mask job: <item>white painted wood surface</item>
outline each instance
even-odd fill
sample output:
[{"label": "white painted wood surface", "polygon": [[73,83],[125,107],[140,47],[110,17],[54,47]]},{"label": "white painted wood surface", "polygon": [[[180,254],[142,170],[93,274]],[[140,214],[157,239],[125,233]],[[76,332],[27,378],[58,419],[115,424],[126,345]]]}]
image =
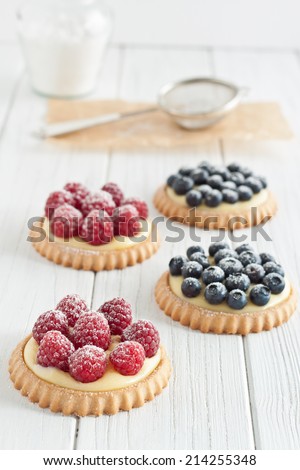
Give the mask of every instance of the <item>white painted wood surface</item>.
[{"label": "white painted wood surface", "polygon": [[[169,151],[154,150],[126,153],[80,152],[74,148],[64,149],[36,141],[28,135],[34,124],[45,113],[45,101],[31,94],[26,77],[19,67],[17,48],[3,45],[0,50],[7,63],[4,82],[0,76],[0,126],[2,130],[0,145],[0,235],[1,239],[0,292],[1,328],[0,335],[1,379],[0,416],[0,448],[83,449],[207,449],[300,448],[300,429],[299,312],[284,326],[270,332],[247,337],[206,335],[184,328],[164,315],[155,304],[153,293],[156,280],[165,269],[172,254],[181,253],[189,244],[188,229],[184,228],[186,236],[182,243],[163,242],[158,254],[143,264],[123,271],[93,274],[59,267],[40,257],[26,241],[28,218],[41,212],[46,196],[52,189],[61,187],[67,180],[78,179],[96,189],[109,179],[120,183],[126,192],[144,197],[149,203],[152,215],[158,215],[151,203],[153,192],[169,173],[184,163],[196,163],[205,157],[217,162],[238,159],[267,174],[280,203],[280,212],[268,226],[272,239],[266,249],[277,254],[299,290],[298,211],[300,167],[299,162],[300,145],[297,139],[290,143],[210,143],[196,149]],[[30,330],[37,314],[53,306],[66,292],[79,292],[95,307],[113,296],[121,295],[131,301],[137,318],[149,318],[157,324],[173,365],[173,374],[168,388],[157,399],[140,409],[110,417],[75,419],[52,414],[29,403],[10,384],[7,371],[7,362],[14,345]],[[143,100],[153,100],[160,85],[167,80],[189,75],[215,73],[252,87],[251,99],[273,99],[281,103],[295,130],[299,134],[300,96],[298,89],[300,67],[296,54],[290,52],[208,51],[150,48],[112,48],[109,53],[96,96]],[[212,234],[197,230],[206,247]],[[260,237],[257,245],[265,250],[266,244]],[[162,235],[168,231],[161,223]],[[1,89],[1,83],[5,83],[5,93]]]},{"label": "white painted wood surface", "polygon": [[[104,2],[111,7],[114,19],[113,44],[132,45],[159,45],[176,46],[253,47],[264,48],[268,47],[289,48],[300,48],[300,41],[298,21],[300,11],[299,4],[296,0],[204,0],[108,0]],[[0,5],[0,41],[16,42],[16,10],[19,6],[31,0],[1,0]],[[46,0],[38,1],[46,4]]]}]

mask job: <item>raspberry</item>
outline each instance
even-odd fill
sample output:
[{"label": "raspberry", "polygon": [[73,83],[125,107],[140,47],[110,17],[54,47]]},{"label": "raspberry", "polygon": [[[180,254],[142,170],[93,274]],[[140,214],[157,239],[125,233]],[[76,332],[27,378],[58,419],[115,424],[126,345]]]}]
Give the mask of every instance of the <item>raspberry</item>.
[{"label": "raspberry", "polygon": [[94,209],[103,210],[107,212],[111,216],[116,206],[112,197],[109,193],[105,191],[101,190],[88,194],[82,202],[82,212],[85,217]]},{"label": "raspberry", "polygon": [[124,195],[122,191],[119,186],[115,183],[111,182],[107,183],[101,188],[101,189],[111,194],[112,197],[117,207],[121,205],[124,199]]},{"label": "raspberry", "polygon": [[58,310],[50,310],[44,313],[39,316],[35,323],[32,331],[33,337],[38,344],[40,343],[46,333],[53,330],[61,332],[63,335],[68,336],[69,331],[67,318],[66,315],[57,309]]},{"label": "raspberry", "polygon": [[146,320],[138,320],[126,329],[123,333],[121,339],[123,341],[136,341],[140,343],[143,347],[145,351],[146,357],[151,357],[155,355],[159,347],[160,339],[158,331],[154,325],[150,321]]},{"label": "raspberry", "polygon": [[92,245],[102,245],[110,242],[114,235],[114,225],[112,220],[106,212],[102,210],[94,209],[88,215],[84,220],[81,226],[80,231],[80,236],[88,243]]},{"label": "raspberry", "polygon": [[124,205],[127,204],[133,205],[137,210],[140,218],[146,219],[148,216],[148,206],[146,202],[139,198],[128,198],[124,201]]},{"label": "raspberry", "polygon": [[42,340],[39,347],[37,355],[37,361],[41,366],[48,367],[55,367],[60,369],[64,371],[68,371],[69,367],[69,357],[75,350],[74,346],[69,339],[64,336],[61,332],[57,331],[50,331],[45,334]]},{"label": "raspberry", "polygon": [[66,295],[58,304],[56,308],[65,314],[70,327],[74,327],[75,324],[80,316],[84,313],[88,311],[88,307],[85,301],[77,294],[73,294],[69,295]]},{"label": "raspberry", "polygon": [[67,191],[63,190],[51,192],[46,201],[45,208],[45,216],[51,219],[54,213],[54,210],[58,207],[66,203],[72,205],[73,207],[75,203],[73,195]]},{"label": "raspberry", "polygon": [[132,236],[139,232],[140,228],[139,215],[137,209],[132,205],[128,204],[119,207],[115,209],[113,215],[114,225],[114,229],[115,235],[119,235],[131,237]]},{"label": "raspberry", "polygon": [[105,350],[107,349],[110,343],[110,331],[108,323],[106,319],[102,314],[95,312],[90,312],[86,313],[79,318],[74,327],[72,338],[74,344],[76,348],[79,348],[86,345],[93,345],[101,348]]},{"label": "raspberry", "polygon": [[126,341],[121,343],[111,352],[110,356],[110,360],[115,370],[121,374],[126,376],[131,375],[135,375],[139,372],[142,367],[144,363],[145,357],[145,352],[143,346],[139,343],[135,341]]},{"label": "raspberry", "polygon": [[107,366],[107,358],[105,352],[101,348],[91,345],[87,345],[77,350],[70,356],[69,361],[69,372],[72,377],[76,380],[85,383],[93,382],[99,379],[103,376]]},{"label": "raspberry", "polygon": [[125,299],[121,298],[115,298],[111,300],[104,303],[97,311],[103,313],[108,322],[110,329],[112,335],[121,335],[124,330],[132,323],[132,313],[131,306]]},{"label": "raspberry", "polygon": [[86,196],[90,194],[90,192],[87,187],[86,188],[83,184],[76,182],[68,182],[64,187],[64,189],[72,194],[74,199],[74,205],[77,209],[81,211],[81,208],[82,202]]},{"label": "raspberry", "polygon": [[53,216],[51,220],[51,230],[54,235],[66,239],[78,235],[79,229],[83,219],[81,212],[74,207],[69,204],[65,203],[54,210]]}]

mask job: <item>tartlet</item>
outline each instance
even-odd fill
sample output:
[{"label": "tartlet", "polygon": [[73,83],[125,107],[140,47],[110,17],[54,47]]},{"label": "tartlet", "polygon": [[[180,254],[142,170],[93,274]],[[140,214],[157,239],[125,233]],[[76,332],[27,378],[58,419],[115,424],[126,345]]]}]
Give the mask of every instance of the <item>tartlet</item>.
[{"label": "tartlet", "polygon": [[[251,171],[241,167],[237,164],[232,164],[227,167],[214,167],[206,162],[201,162],[197,168],[181,168],[177,174],[169,176],[167,183],[158,188],[154,196],[154,205],[165,216],[184,224],[195,226],[200,228],[232,230],[260,224],[271,218],[277,212],[277,202],[272,192],[268,189],[265,178],[253,176]],[[200,173],[202,179],[196,179]],[[230,168],[236,170],[231,172]]]},{"label": "tartlet", "polygon": [[155,254],[159,247],[159,241],[156,228],[148,218],[148,205],[139,198],[125,198],[120,188],[114,183],[108,183],[100,190],[92,193],[86,187],[79,183],[67,183],[62,190],[51,193],[46,201],[45,210],[45,216],[34,222],[31,227],[28,239],[32,244],[36,251],[49,260],[66,267],[95,271],[118,269],[122,269],[142,262]]},{"label": "tartlet", "polygon": [[[196,289],[194,297],[188,297],[182,291],[190,284],[192,290],[198,288],[197,280],[190,282],[190,278],[186,278],[185,286],[183,286],[184,278],[180,275],[172,275],[170,271],[163,273],[157,283],[155,290],[155,297],[158,304],[165,314],[184,325],[205,333],[211,332],[218,334],[237,334],[246,335],[250,333],[256,333],[276,327],[287,321],[294,312],[297,305],[297,297],[293,287],[286,277],[274,272],[268,271],[258,283],[251,282],[246,283],[244,293],[236,292],[242,289],[226,290],[231,281],[231,287],[235,287],[234,282],[238,279],[246,279],[245,273],[234,273],[218,283],[225,287],[220,289],[223,300],[216,304],[210,303],[213,299],[207,300],[205,291],[214,292],[210,285],[203,282],[203,278],[206,268],[204,268],[199,283],[202,284],[200,294]],[[256,305],[262,300],[255,297],[252,301],[251,292],[254,288],[263,292],[267,291],[270,300],[263,305]],[[277,281],[279,277],[284,280],[284,286],[280,286],[281,292],[273,295],[267,286],[270,282],[270,278]],[[227,304],[233,301],[241,302],[233,308]],[[211,266],[215,266],[211,259]],[[279,265],[278,271],[282,269]],[[217,283],[213,282],[211,286]]]},{"label": "tartlet", "polygon": [[[108,334],[112,334],[116,325],[120,325],[120,314],[123,319],[128,315],[129,304],[118,298],[105,303],[104,306],[109,304],[110,311],[100,308],[98,312],[80,311],[75,326],[69,329],[74,331],[70,353],[68,352],[66,365],[62,366],[62,362],[58,362],[57,356],[65,353],[61,345],[71,343],[60,331],[51,329],[55,322],[56,328],[61,328],[59,321],[64,313],[58,310],[47,312],[39,317],[33,329],[33,335],[29,335],[18,344],[11,356],[9,366],[10,377],[16,388],[33,403],[37,403],[42,408],[48,408],[54,412],[60,412],[66,415],[86,416],[90,415],[115,414],[122,410],[126,411],[139,407],[152,400],[167,386],[171,371],[171,365],[164,348],[159,342],[159,334],[151,322],[144,320],[129,324],[120,335],[111,335],[106,353],[99,345],[91,344],[91,340],[79,348],[75,338],[80,328],[76,327],[78,321],[85,321],[87,315],[97,320],[101,317],[102,324],[108,321]],[[154,334],[151,352],[146,346],[140,333],[142,328],[148,328],[148,334]],[[102,363],[89,362],[91,355],[96,351],[104,362],[104,368]],[[122,354],[122,348],[127,348],[126,355],[113,360],[112,353]],[[88,353],[78,365],[78,357],[84,352]],[[128,348],[135,348],[132,355],[128,357]],[[104,341],[104,335],[97,340]],[[55,355],[50,348],[55,347]],[[56,367],[52,364],[56,360]]]},{"label": "tartlet", "polygon": [[[36,251],[49,260],[57,264],[66,267],[70,267],[79,270],[87,270],[96,272],[104,270],[123,269],[129,266],[133,266],[144,261],[149,258],[157,252],[160,243],[156,228],[152,225],[149,233],[144,236],[142,241],[136,242],[132,242],[129,238],[124,242],[120,242],[121,247],[117,249],[112,249],[111,243],[94,247],[82,241],[78,242],[78,238],[72,238],[67,241],[59,237],[54,237],[53,242],[49,238],[49,221],[45,218],[41,218],[41,220],[35,223],[35,227],[44,231],[45,235],[42,241],[33,241],[40,237],[40,233],[35,230],[31,230],[29,234],[31,242]],[[129,246],[126,248],[125,244],[129,242]]]}]

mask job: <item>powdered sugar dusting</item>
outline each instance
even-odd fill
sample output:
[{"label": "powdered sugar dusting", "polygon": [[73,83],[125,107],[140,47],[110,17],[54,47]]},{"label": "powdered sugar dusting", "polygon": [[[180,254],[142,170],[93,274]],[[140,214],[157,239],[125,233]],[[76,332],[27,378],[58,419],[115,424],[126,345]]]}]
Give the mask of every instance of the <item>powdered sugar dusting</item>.
[{"label": "powdered sugar dusting", "polygon": [[110,356],[110,360],[113,366],[120,374],[125,375],[134,375],[138,373],[142,367],[144,363],[145,357],[145,352],[143,346],[139,342],[133,341],[126,341],[121,343],[111,352]]},{"label": "powdered sugar dusting", "polygon": [[78,319],[83,313],[88,311],[88,307],[85,301],[77,294],[69,294],[62,299],[57,305],[56,309],[62,311],[66,316],[70,327],[74,327],[75,324]]},{"label": "powdered sugar dusting", "polygon": [[85,383],[96,381],[104,375],[107,365],[107,358],[104,350],[96,346],[92,345],[86,345],[76,351],[70,356],[69,361],[69,371],[71,376],[76,380]]},{"label": "powdered sugar dusting", "polygon": [[160,338],[159,333],[153,323],[147,320],[139,320],[135,323],[134,323],[125,330],[122,335],[122,341],[137,341],[143,346],[145,351],[146,357],[151,357],[155,355],[159,347],[160,342]]}]

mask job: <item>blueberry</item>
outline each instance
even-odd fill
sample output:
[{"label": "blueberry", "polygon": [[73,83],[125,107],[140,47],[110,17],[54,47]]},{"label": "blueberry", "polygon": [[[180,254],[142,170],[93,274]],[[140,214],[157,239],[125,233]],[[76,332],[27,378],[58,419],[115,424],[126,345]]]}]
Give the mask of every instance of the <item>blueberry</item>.
[{"label": "blueberry", "polygon": [[179,255],[172,258],[169,263],[169,270],[172,276],[173,275],[174,276],[181,275],[181,270],[184,264],[188,261],[187,258]]},{"label": "blueberry", "polygon": [[227,258],[229,257],[238,258],[238,257],[237,253],[234,250],[226,248],[224,249],[218,250],[214,257],[215,263],[218,264],[221,259]]},{"label": "blueberry", "polygon": [[267,286],[270,290],[272,294],[278,294],[282,292],[284,290],[285,286],[285,281],[283,277],[280,274],[276,273],[268,273],[263,279],[263,284]]},{"label": "blueberry", "polygon": [[260,256],[253,251],[249,250],[245,251],[244,251],[239,255],[239,259],[245,268],[248,264],[254,263],[261,264],[261,261]]},{"label": "blueberry", "polygon": [[238,186],[239,186],[243,183],[245,179],[242,173],[238,172],[233,172],[230,177],[230,181],[232,181]]},{"label": "blueberry", "polygon": [[262,284],[257,284],[251,289],[250,294],[250,298],[251,300],[255,305],[262,306],[266,305],[269,302],[271,294],[270,289],[266,286]]},{"label": "blueberry", "polygon": [[276,273],[282,275],[280,276],[284,276],[285,274],[283,269],[280,265],[275,262],[270,261],[268,262],[263,264],[263,267],[266,273],[267,274],[272,273]]},{"label": "blueberry", "polygon": [[201,290],[201,284],[198,279],[196,279],[191,277],[183,280],[181,287],[182,292],[185,296],[190,298],[195,297],[200,294]]},{"label": "blueberry", "polygon": [[246,201],[250,200],[253,196],[253,192],[251,188],[243,184],[238,187],[238,193],[240,202],[241,201]]},{"label": "blueberry", "polygon": [[241,290],[237,289],[233,289],[228,295],[227,302],[230,307],[234,309],[239,310],[243,309],[247,303],[247,298],[246,293]]},{"label": "blueberry", "polygon": [[262,252],[264,253],[260,253],[261,260],[263,265],[268,262],[275,262],[275,260],[274,256],[268,253]]},{"label": "blueberry", "polygon": [[210,266],[209,260],[208,259],[203,253],[197,252],[195,253],[193,253],[190,258],[191,261],[194,261],[202,265],[203,269],[205,269]]},{"label": "blueberry", "polygon": [[244,272],[249,278],[252,283],[260,283],[265,275],[265,271],[263,267],[259,264],[255,263],[250,263],[245,267]]},{"label": "blueberry", "polygon": [[228,291],[230,291],[236,289],[240,290],[247,291],[250,285],[250,280],[249,278],[246,274],[242,273],[235,273],[237,274],[232,274],[227,277],[225,281],[225,285]]},{"label": "blueberry", "polygon": [[210,186],[206,184],[203,184],[201,185],[197,188],[201,193],[204,197],[209,193],[213,190],[212,189],[211,186]]},{"label": "blueberry", "polygon": [[257,177],[260,181],[262,185],[262,186],[264,189],[267,188],[268,184],[266,179],[265,177],[257,176]]},{"label": "blueberry", "polygon": [[205,170],[210,174],[211,174],[213,166],[207,161],[203,161],[201,162],[196,166],[199,168],[201,168]]},{"label": "blueberry", "polygon": [[175,193],[179,195],[183,195],[193,188],[194,184],[193,180],[191,178],[184,176],[179,176],[179,177],[175,179],[172,185],[173,190],[174,188]]},{"label": "blueberry", "polygon": [[223,179],[221,175],[211,175],[207,180],[207,184],[211,186],[214,189],[220,189],[222,185],[223,181]]},{"label": "blueberry", "polygon": [[222,249],[228,249],[230,248],[228,244],[228,243],[221,241],[220,242],[216,242],[211,244],[209,247],[209,254],[210,256],[214,256],[217,252],[218,251]]},{"label": "blueberry", "polygon": [[209,175],[208,171],[202,168],[197,168],[191,173],[191,177],[194,181],[195,185],[200,185],[206,183],[207,179],[208,179]]},{"label": "blueberry", "polygon": [[185,166],[187,167],[183,167],[179,169],[179,174],[183,176],[187,176],[191,175],[191,173],[195,170],[193,169],[195,168],[191,167]]},{"label": "blueberry", "polygon": [[207,285],[216,282],[221,282],[225,279],[225,275],[223,271],[220,267],[216,266],[210,266],[203,271],[202,278],[203,282]]},{"label": "blueberry", "polygon": [[214,282],[206,286],[204,296],[205,294],[205,299],[211,304],[219,304],[225,300],[227,296],[227,290],[223,283],[218,282]]},{"label": "blueberry", "polygon": [[187,256],[190,260],[192,254],[197,253],[205,254],[205,250],[199,245],[191,245],[187,250]]},{"label": "blueberry", "polygon": [[186,195],[186,200],[187,204],[191,207],[196,207],[200,205],[201,203],[202,198],[202,194],[197,190],[193,189],[189,191],[188,192]]},{"label": "blueberry", "polygon": [[241,168],[241,167],[238,163],[234,162],[228,165],[227,166],[228,170],[231,172],[239,172]]},{"label": "blueberry", "polygon": [[184,264],[181,271],[183,278],[188,278],[190,277],[198,279],[200,278],[202,273],[203,269],[202,265],[194,261],[189,261]]},{"label": "blueberry", "polygon": [[252,176],[253,172],[248,168],[247,167],[243,167],[241,168],[240,169],[240,173],[242,173],[245,178],[247,178],[251,176]]},{"label": "blueberry", "polygon": [[239,254],[240,254],[245,251],[254,251],[254,250],[250,244],[246,243],[245,243],[241,245],[240,245],[236,248],[236,252]]},{"label": "blueberry", "polygon": [[241,262],[237,259],[233,257],[230,257],[221,259],[218,265],[224,272],[226,278],[228,276],[231,274],[238,273],[242,272],[243,268]]},{"label": "blueberry", "polygon": [[205,200],[205,204],[209,207],[216,207],[221,204],[223,198],[222,194],[219,190],[215,189],[212,190],[212,191],[207,194],[206,195]]},{"label": "blueberry", "polygon": [[224,189],[228,189],[235,190],[237,187],[236,183],[235,183],[232,181],[224,181],[222,184],[221,188],[222,190]]},{"label": "blueberry", "polygon": [[247,178],[246,179],[243,184],[249,187],[250,187],[254,194],[259,193],[262,189],[263,187],[261,182],[259,179],[252,176],[251,176]]},{"label": "blueberry", "polygon": [[239,199],[239,195],[237,191],[230,189],[222,189],[223,201],[228,203],[232,204],[236,203]]},{"label": "blueberry", "polygon": [[224,181],[229,179],[231,177],[231,173],[230,172],[226,167],[214,167],[212,171],[212,175],[217,175],[221,176]]},{"label": "blueberry", "polygon": [[171,187],[172,187],[173,183],[174,183],[176,178],[178,178],[178,174],[174,175],[176,174],[173,174],[169,176],[167,180],[167,185]]}]

